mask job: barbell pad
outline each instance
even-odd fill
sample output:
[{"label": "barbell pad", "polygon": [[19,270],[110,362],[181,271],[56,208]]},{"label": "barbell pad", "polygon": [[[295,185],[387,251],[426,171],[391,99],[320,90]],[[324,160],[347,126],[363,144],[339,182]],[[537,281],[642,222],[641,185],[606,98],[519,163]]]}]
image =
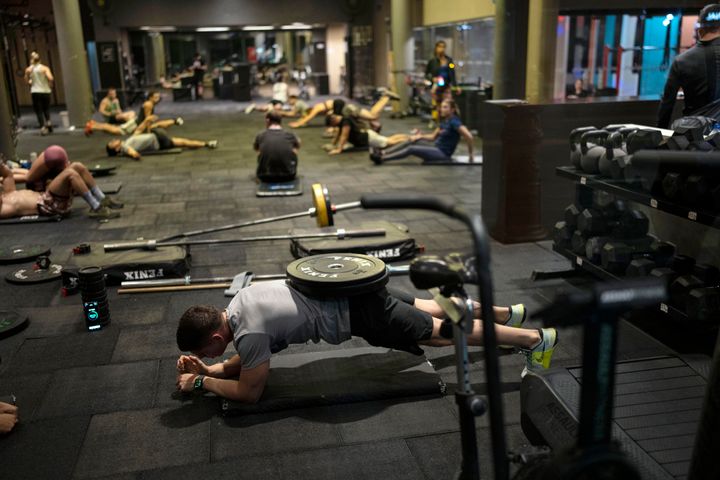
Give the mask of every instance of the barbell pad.
[{"label": "barbell pad", "polygon": [[329,195],[326,188],[320,183],[312,184],[311,190],[317,226],[322,227],[332,226],[332,206],[328,203]]}]

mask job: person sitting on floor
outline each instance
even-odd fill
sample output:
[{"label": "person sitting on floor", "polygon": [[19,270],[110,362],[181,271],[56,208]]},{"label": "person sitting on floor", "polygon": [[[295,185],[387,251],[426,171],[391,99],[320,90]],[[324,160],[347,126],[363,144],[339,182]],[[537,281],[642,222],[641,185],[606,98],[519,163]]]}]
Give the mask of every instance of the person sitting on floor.
[{"label": "person sitting on floor", "polygon": [[54,177],[42,192],[35,191],[30,189],[17,190],[13,174],[7,164],[3,162],[0,165],[0,177],[2,177],[2,192],[0,196],[0,218],[10,218],[29,215],[54,216],[66,216],[69,212],[75,195],[81,196],[90,206],[89,217],[103,220],[119,217],[119,213],[111,210],[124,207],[122,203],[111,201],[96,184],[94,178],[83,164],[76,162],[71,163]]},{"label": "person sitting on floor", "polygon": [[[431,134],[415,134],[410,138],[411,142],[389,150],[371,149],[370,159],[377,164],[393,160],[401,159],[412,155],[422,158],[426,163],[439,162],[443,163],[452,162],[452,156],[455,151],[461,136],[466,140],[470,164],[472,163],[474,146],[472,133],[463,125],[457,114],[457,108],[455,102],[450,99],[445,99],[440,106],[440,115],[441,121],[439,127]],[[417,144],[413,143],[422,140],[435,142],[429,145]]]},{"label": "person sitting on floor", "polygon": [[256,136],[253,147],[258,153],[258,164],[256,172],[258,179],[263,182],[270,183],[288,182],[295,179],[298,160],[297,156],[301,143],[297,136],[283,129],[281,125],[282,117],[278,112],[272,111],[265,115],[266,130]]},{"label": "person sitting on floor", "polygon": [[332,143],[322,147],[327,150],[330,155],[338,154],[348,149],[348,143],[357,148],[361,148],[382,149],[405,142],[409,141],[411,137],[406,134],[396,134],[389,136],[383,136],[373,129],[368,127],[367,123],[360,119],[350,116],[347,117],[333,114],[328,117],[328,125],[337,129],[335,137]]},{"label": "person sitting on floor", "polygon": [[116,89],[112,87],[107,90],[107,94],[101,101],[98,108],[99,111],[103,116],[106,122],[113,125],[119,125],[136,118],[136,113],[131,110],[123,111],[120,105]]},{"label": "person sitting on floor", "polygon": [[[373,292],[349,297],[315,298],[305,296],[283,281],[266,281],[253,284],[239,291],[225,310],[209,305],[193,305],[180,318],[176,334],[178,348],[193,355],[181,355],[177,362],[177,389],[184,392],[196,390],[211,392],[219,396],[244,403],[255,403],[260,399],[268,379],[271,356],[291,344],[324,341],[338,345],[354,336],[362,337],[371,345],[402,350],[418,355],[424,354],[418,344],[436,347],[452,345],[452,340],[440,335],[444,312],[434,300],[418,299],[404,292],[386,288]],[[499,343],[516,347],[526,355],[526,369],[548,369],[557,340],[557,332],[554,328],[534,329],[520,328],[527,314],[523,304],[510,307],[495,307],[495,331]],[[227,361],[208,366],[202,361],[203,357],[215,358],[223,354],[231,342],[239,353]],[[482,323],[475,319],[472,331],[468,336],[468,345],[482,345]],[[480,316],[480,304],[474,301],[475,317]]]},{"label": "person sitting on floor", "polygon": [[368,110],[349,103],[342,99],[329,99],[325,101],[314,105],[308,113],[298,120],[289,124],[290,127],[295,128],[303,127],[309,123],[313,118],[320,114],[331,115],[331,114],[340,115],[344,117],[355,117],[372,122],[379,120],[380,114],[390,100],[399,100],[400,98],[397,94],[383,87],[377,89],[381,95],[377,102]]},{"label": "person sitting on floor", "polygon": [[163,128],[156,128],[147,133],[133,135],[124,140],[116,139],[110,140],[106,146],[106,151],[108,156],[116,156],[120,153],[140,161],[142,153],[153,152],[175,148],[188,148],[193,149],[205,147],[212,149],[218,148],[218,140],[203,141],[190,139],[179,137],[170,137]]}]

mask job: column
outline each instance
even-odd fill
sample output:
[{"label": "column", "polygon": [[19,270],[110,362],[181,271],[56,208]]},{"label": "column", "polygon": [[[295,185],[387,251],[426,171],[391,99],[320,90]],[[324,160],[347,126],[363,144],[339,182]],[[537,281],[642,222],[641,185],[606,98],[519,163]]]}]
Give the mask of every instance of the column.
[{"label": "column", "polygon": [[525,73],[528,39],[527,35],[528,25],[528,0],[496,0],[495,50],[494,65],[494,80],[493,99],[525,99]]},{"label": "column", "polygon": [[389,2],[382,0],[375,0],[373,8],[373,25],[372,23],[373,32],[374,84],[377,86],[387,86],[389,81],[388,60],[388,52],[390,49],[388,43],[388,20],[390,15],[389,6]]},{"label": "column", "polygon": [[62,71],[66,103],[71,125],[83,125],[94,111],[91,83],[84,41],[79,5],[78,1],[54,0],[52,2]]},{"label": "column", "polygon": [[4,62],[0,59],[0,152],[6,160],[15,160],[15,146],[13,140],[13,136],[14,124],[11,112],[10,95],[12,94],[9,90],[6,80]]},{"label": "column", "polygon": [[402,87],[405,83],[405,78],[406,72],[413,71],[414,55],[412,29],[412,0],[391,0],[391,25],[392,41],[393,63],[393,73],[394,85],[400,97],[399,107],[400,111],[407,111],[409,102],[409,94],[408,89]]},{"label": "column", "polygon": [[534,0],[530,2],[529,13],[527,47],[526,82],[526,98],[531,103],[544,103],[553,101],[555,64],[555,48],[557,41],[557,30],[559,7],[559,0]]},{"label": "column", "polygon": [[148,57],[146,61],[147,73],[147,83],[156,83],[160,81],[160,77],[166,77],[166,68],[165,53],[164,38],[161,32],[149,32],[146,44]]}]

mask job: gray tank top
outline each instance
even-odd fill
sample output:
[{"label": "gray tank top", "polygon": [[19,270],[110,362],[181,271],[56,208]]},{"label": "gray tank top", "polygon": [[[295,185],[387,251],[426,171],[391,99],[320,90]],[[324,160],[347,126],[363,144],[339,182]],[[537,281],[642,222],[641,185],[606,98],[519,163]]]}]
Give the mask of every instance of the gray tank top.
[{"label": "gray tank top", "polygon": [[31,88],[31,93],[51,93],[50,83],[44,71],[44,66],[41,64],[36,64],[31,67],[30,77],[32,81]]}]

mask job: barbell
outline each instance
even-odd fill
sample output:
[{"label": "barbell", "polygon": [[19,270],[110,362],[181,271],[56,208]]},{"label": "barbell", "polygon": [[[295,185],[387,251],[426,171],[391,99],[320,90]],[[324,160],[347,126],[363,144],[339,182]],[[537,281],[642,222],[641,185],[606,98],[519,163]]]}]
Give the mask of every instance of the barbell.
[{"label": "barbell", "polygon": [[[334,214],[340,211],[352,209],[361,207],[362,202],[358,201],[335,205],[331,202],[331,198],[328,189],[323,185],[319,183],[312,185],[311,193],[314,206],[305,211],[270,217],[233,224],[186,232],[160,239],[144,240],[120,244],[104,245],[106,252],[110,246],[114,251],[140,248],[151,249],[167,245],[172,241],[181,238],[229,230],[290,219],[308,216],[315,219],[318,227],[334,226]],[[213,243],[222,243],[218,241]]]}]

